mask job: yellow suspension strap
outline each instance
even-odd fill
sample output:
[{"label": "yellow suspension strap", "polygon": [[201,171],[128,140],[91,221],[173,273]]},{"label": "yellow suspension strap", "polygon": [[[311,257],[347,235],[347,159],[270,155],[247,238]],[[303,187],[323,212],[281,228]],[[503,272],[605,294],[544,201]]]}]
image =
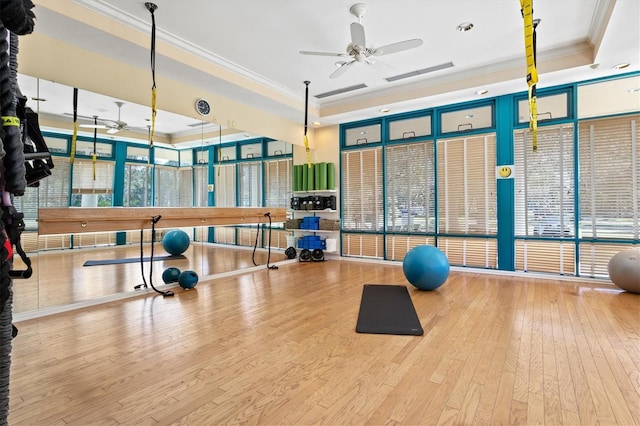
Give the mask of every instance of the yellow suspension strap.
[{"label": "yellow suspension strap", "polygon": [[540,20],[534,21],[533,16],[533,0],[520,0],[521,6],[521,11],[524,22],[524,37],[527,71],[526,79],[528,86],[528,93],[530,112],[529,128],[532,134],[532,148],[533,152],[537,152],[537,113],[536,90],[536,84],[538,81],[538,74],[536,68],[536,34],[535,29]]},{"label": "yellow suspension strap", "polygon": [[307,135],[308,123],[308,103],[309,91],[308,87],[311,81],[303,81],[306,86],[305,95],[305,111],[304,134],[304,144],[307,158],[308,168],[312,168],[311,162],[311,158],[309,144]]},{"label": "yellow suspension strap", "polygon": [[74,88],[73,95],[73,122],[74,122],[72,139],[71,144],[70,160],[70,164],[74,163],[76,148],[77,140],[78,124],[77,115],[78,93],[78,88]]},{"label": "yellow suspension strap", "polygon": [[158,6],[153,3],[146,1],[145,6],[151,14],[152,23],[151,36],[151,46],[150,50],[151,54],[151,66],[152,80],[151,103],[152,114],[151,115],[151,123],[150,134],[149,149],[153,148],[153,143],[155,132],[155,126],[157,110],[156,108],[157,102],[157,90],[155,76],[155,53],[156,49],[155,46],[156,30],[155,17],[154,13]]}]

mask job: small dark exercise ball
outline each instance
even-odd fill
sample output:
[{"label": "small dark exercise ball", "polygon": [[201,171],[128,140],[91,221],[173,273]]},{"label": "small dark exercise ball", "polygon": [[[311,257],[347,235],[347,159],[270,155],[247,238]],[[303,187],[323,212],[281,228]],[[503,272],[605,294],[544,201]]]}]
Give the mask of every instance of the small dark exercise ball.
[{"label": "small dark exercise ball", "polygon": [[448,278],[450,267],[447,257],[441,250],[434,246],[426,245],[421,245],[415,247],[407,253],[403,261],[403,272],[408,281],[414,286],[422,290],[434,290],[442,285]]},{"label": "small dark exercise ball", "polygon": [[178,280],[180,286],[184,289],[189,289],[193,288],[197,285],[198,281],[198,276],[196,272],[188,270],[181,273]]},{"label": "small dark exercise ball", "polygon": [[174,256],[180,255],[186,251],[189,247],[190,241],[189,237],[186,232],[179,230],[172,230],[168,232],[163,236],[162,243],[164,250]]},{"label": "small dark exercise ball", "polygon": [[162,275],[162,279],[166,284],[178,282],[181,272],[178,268],[172,267],[166,269],[165,270]]}]

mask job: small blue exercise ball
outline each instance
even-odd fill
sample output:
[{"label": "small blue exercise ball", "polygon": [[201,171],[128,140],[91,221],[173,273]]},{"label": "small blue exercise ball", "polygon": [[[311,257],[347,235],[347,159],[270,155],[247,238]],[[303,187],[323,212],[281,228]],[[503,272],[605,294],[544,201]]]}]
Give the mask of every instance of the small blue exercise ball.
[{"label": "small blue exercise ball", "polygon": [[190,289],[195,287],[198,282],[198,274],[194,271],[189,270],[181,273],[178,280],[179,285],[184,289]]},{"label": "small blue exercise ball", "polygon": [[190,242],[189,235],[188,237],[187,233],[181,230],[171,230],[164,235],[162,239],[162,243],[164,250],[174,256],[180,255],[188,249]]},{"label": "small blue exercise ball", "polygon": [[408,252],[403,261],[403,271],[406,278],[411,284],[419,289],[429,291],[434,290],[441,286],[448,278],[450,267],[447,257],[441,250],[434,246],[426,245],[421,245],[415,247]]},{"label": "small blue exercise ball", "polygon": [[162,278],[164,282],[166,284],[178,282],[179,277],[181,273],[181,271],[177,268],[173,267],[169,267],[163,271]]}]

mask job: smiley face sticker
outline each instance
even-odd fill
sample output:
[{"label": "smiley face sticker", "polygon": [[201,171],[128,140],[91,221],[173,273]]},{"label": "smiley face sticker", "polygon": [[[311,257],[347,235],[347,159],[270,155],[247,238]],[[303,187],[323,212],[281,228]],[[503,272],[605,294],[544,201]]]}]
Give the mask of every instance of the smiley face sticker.
[{"label": "smiley face sticker", "polygon": [[513,178],[513,166],[511,165],[499,165],[501,166],[496,166],[496,179],[506,179]]}]

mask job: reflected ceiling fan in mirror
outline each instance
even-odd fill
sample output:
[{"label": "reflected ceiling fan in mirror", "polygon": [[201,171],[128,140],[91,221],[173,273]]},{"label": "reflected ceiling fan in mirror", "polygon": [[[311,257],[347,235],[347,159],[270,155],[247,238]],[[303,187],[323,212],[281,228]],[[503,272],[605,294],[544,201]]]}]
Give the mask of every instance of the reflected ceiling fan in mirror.
[{"label": "reflected ceiling fan in mirror", "polygon": [[121,109],[125,102],[117,101],[115,103],[118,108],[118,120],[103,119],[97,116],[91,117],[82,116],[78,115],[79,118],[90,119],[94,120],[98,122],[98,124],[80,124],[79,127],[85,128],[89,128],[106,129],[108,134],[115,134],[123,130],[128,130],[127,123],[121,120]]},{"label": "reflected ceiling fan in mirror", "polygon": [[376,48],[371,46],[367,46],[366,41],[364,28],[361,23],[361,19],[368,10],[366,5],[362,3],[352,5],[349,12],[358,18],[358,22],[353,22],[350,27],[351,37],[351,42],[346,49],[346,53],[319,52],[313,51],[300,51],[300,53],[305,55],[330,56],[350,58],[350,60],[337,62],[336,64],[339,68],[330,75],[330,78],[337,78],[343,74],[353,65],[359,61],[383,70],[392,68],[391,66],[374,58],[419,47],[424,43],[421,39],[411,39],[389,44]]}]

